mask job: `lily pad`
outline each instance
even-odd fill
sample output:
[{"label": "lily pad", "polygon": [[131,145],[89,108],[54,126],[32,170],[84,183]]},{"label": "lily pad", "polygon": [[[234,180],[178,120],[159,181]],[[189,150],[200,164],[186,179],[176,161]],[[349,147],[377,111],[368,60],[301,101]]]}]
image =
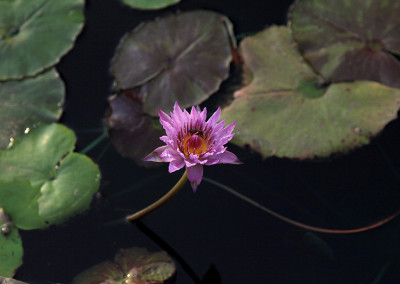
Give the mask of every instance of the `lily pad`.
[{"label": "lily pad", "polygon": [[2,207],[9,216],[14,225],[21,229],[33,229],[47,227],[47,220],[39,216],[39,210],[37,200],[41,194],[39,188],[33,188],[27,180],[20,180],[4,181],[0,180],[0,207]]},{"label": "lily pad", "polygon": [[159,107],[165,111],[171,110],[175,101],[179,102],[182,107],[187,107],[199,104],[205,100],[219,88],[221,82],[228,77],[231,59],[232,25],[226,17],[215,12],[199,10],[165,16],[139,26],[121,40],[112,63],[111,71],[115,77],[117,88],[124,90],[140,87],[139,97],[143,100],[143,111],[156,117]]},{"label": "lily pad", "polygon": [[20,135],[34,127],[42,123],[46,123],[55,122],[61,116],[65,90],[63,83],[56,71],[52,69],[33,78],[27,78],[21,81],[13,81],[0,82],[0,148],[6,148],[14,137]]},{"label": "lily pad", "polygon": [[155,149],[163,144],[159,138],[163,135],[164,131],[158,120],[142,113],[142,103],[130,92],[126,92],[118,95],[114,95],[109,98],[109,110],[107,115],[106,113],[106,120],[109,130],[110,139],[119,153],[132,159],[139,164],[148,167],[157,163],[151,163],[143,162],[142,158]]},{"label": "lily pad", "polygon": [[149,10],[160,9],[164,8],[177,3],[181,1],[179,0],[122,0],[125,4],[137,9]]},{"label": "lily pad", "polygon": [[312,65],[314,69],[328,80],[334,82],[356,80],[367,80],[376,81],[394,87],[400,88],[400,62],[395,58],[395,54],[400,55],[400,23],[399,19],[400,1],[378,0],[327,0],[323,1],[315,0],[299,0],[294,5],[290,14],[291,27],[295,38],[303,55]]},{"label": "lily pad", "polygon": [[0,275],[0,283],[9,284],[29,284],[29,283],[16,280],[15,279],[2,277]]},{"label": "lily pad", "polygon": [[48,0],[38,0],[32,1],[14,0],[12,1],[0,1],[0,56],[1,60],[0,71],[0,80],[16,79],[20,79],[27,76],[32,76],[57,63],[61,57],[63,55],[70,50],[76,37],[83,27],[83,10],[84,0],[60,0],[56,1]]},{"label": "lily pad", "polygon": [[108,261],[103,262],[84,271],[78,275],[73,280],[72,284],[101,283],[110,283],[121,284],[125,283],[136,284],[159,284],[164,283],[174,275],[176,270],[175,265],[171,258],[163,251],[154,253],[150,252],[143,248],[138,248],[134,247],[129,249],[120,249],[115,257],[114,262]]},{"label": "lily pad", "polygon": [[280,157],[300,158],[325,157],[337,152],[345,152],[356,147],[369,143],[369,139],[380,131],[390,121],[396,118],[400,103],[400,90],[383,85],[375,82],[359,81],[352,83],[339,83],[325,86],[321,80],[306,63],[298,51],[288,28],[273,26],[253,36],[245,38],[241,43],[239,48],[245,64],[245,75],[249,84],[234,94],[235,98],[231,105],[223,110],[222,116],[229,121],[237,120],[236,135],[231,142],[241,145],[248,145],[258,151],[265,157],[274,155]]},{"label": "lily pad", "polygon": [[[32,197],[38,202],[39,216],[47,221],[42,227],[60,223],[74,215],[86,210],[89,206],[93,195],[98,190],[100,175],[98,167],[87,156],[72,152],[76,139],[74,133],[66,127],[58,124],[51,124],[42,126],[32,130],[26,136],[16,138],[13,145],[9,149],[0,151],[0,180],[9,181],[16,179],[28,180],[33,188],[40,190],[40,195]],[[22,228],[27,229],[37,228],[38,224],[36,218],[32,224],[26,222]],[[34,210],[29,207],[25,210]]]},{"label": "lily pad", "polygon": [[14,275],[17,268],[22,265],[22,259],[23,253],[22,242],[17,228],[12,224],[2,208],[0,207],[0,265],[0,275],[6,277],[11,277]]}]

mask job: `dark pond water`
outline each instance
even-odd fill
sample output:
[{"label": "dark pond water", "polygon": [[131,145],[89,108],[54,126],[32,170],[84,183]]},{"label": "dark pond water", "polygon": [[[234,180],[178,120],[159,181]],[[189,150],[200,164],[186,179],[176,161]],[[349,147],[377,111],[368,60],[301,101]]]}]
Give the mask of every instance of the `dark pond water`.
[{"label": "dark pond water", "polygon": [[[106,139],[87,154],[100,166],[102,174],[101,194],[94,201],[89,211],[72,219],[65,224],[45,230],[27,231],[21,233],[25,251],[24,264],[18,271],[16,278],[32,283],[69,282],[81,271],[104,260],[111,259],[119,248],[144,247],[151,251],[166,249],[174,257],[178,271],[176,283],[216,283],[400,283],[400,239],[399,220],[395,219],[381,227],[363,233],[343,235],[312,233],[284,222],[230,194],[205,180],[194,195],[188,183],[183,190],[163,207],[142,219],[140,225],[124,223],[124,217],[146,206],[164,194],[179,179],[180,174],[168,174],[166,165],[151,169],[139,168],[134,162],[119,155]],[[400,206],[400,136],[400,123],[396,119],[370,145],[343,156],[316,162],[304,162],[273,158],[264,160],[256,153],[230,145],[230,149],[245,163],[240,166],[224,165],[205,168],[205,177],[224,184],[283,215],[301,222],[321,227],[342,229],[366,226],[392,215]],[[113,79],[108,72],[110,61],[121,36],[143,21],[151,19],[170,11],[202,8],[217,11],[229,17],[234,24],[236,34],[258,31],[269,25],[285,23],[287,10],[292,1],[262,1],[256,0],[240,1],[184,0],[179,5],[158,12],[141,12],[124,7],[115,0],[91,0],[86,3],[86,25],[74,48],[58,65],[58,69],[66,84],[67,96],[64,113],[61,122],[72,128],[78,136],[77,151],[82,149],[100,135],[104,128],[103,117]]]}]

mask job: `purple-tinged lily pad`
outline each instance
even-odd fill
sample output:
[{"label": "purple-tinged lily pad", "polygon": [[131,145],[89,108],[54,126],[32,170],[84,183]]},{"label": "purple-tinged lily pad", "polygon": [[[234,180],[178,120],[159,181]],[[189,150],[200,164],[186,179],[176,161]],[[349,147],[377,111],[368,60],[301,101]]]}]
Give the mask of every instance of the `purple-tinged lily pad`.
[{"label": "purple-tinged lily pad", "polygon": [[118,95],[114,95],[109,98],[109,109],[106,115],[106,122],[108,126],[110,138],[114,146],[121,155],[126,156],[134,160],[139,164],[147,167],[156,165],[156,163],[147,163],[142,161],[143,157],[150,153],[156,148],[163,144],[159,138],[163,135],[164,132],[159,120],[142,113],[142,103],[134,96],[132,92],[125,92]]},{"label": "purple-tinged lily pad", "polygon": [[290,15],[291,26],[294,36],[304,57],[310,62],[314,69],[328,80],[333,82],[357,80],[367,80],[376,81],[394,87],[400,88],[400,62],[395,58],[395,54],[400,55],[400,1],[378,0],[367,1],[363,0],[326,0],[322,1],[316,0],[298,0],[292,8]]},{"label": "purple-tinged lily pad", "polygon": [[114,262],[106,261],[92,267],[82,272],[73,279],[73,284],[78,284],[95,283],[104,284],[108,283],[123,284],[127,283],[132,284],[161,284],[170,279],[175,274],[176,270],[173,260],[163,251],[154,253],[150,252],[143,248],[138,248],[134,247],[129,249],[120,249],[115,257]]},{"label": "purple-tinged lily pad", "polygon": [[245,64],[245,75],[249,84],[235,93],[235,98],[231,105],[224,109],[222,115],[229,122],[237,120],[236,134],[231,142],[241,145],[248,145],[261,153],[264,157],[273,156],[295,158],[302,158],[325,157],[336,152],[345,152],[356,147],[369,143],[369,138],[377,134],[390,121],[396,118],[400,103],[400,90],[374,82],[364,81],[358,81],[351,83],[338,83],[325,86],[321,80],[304,60],[299,52],[288,28],[283,26],[279,27],[273,26],[253,36],[245,38],[241,43],[239,48]]},{"label": "purple-tinged lily pad", "polygon": [[199,104],[205,100],[219,88],[221,82],[228,77],[231,59],[232,25],[226,17],[215,12],[199,10],[170,15],[148,22],[144,23],[122,38],[112,62],[111,71],[115,77],[117,88],[124,90],[140,87],[139,97],[143,100],[143,111],[148,114],[156,116],[159,108],[168,111],[172,110],[174,102],[178,101],[183,108]]},{"label": "purple-tinged lily pad", "polygon": [[177,3],[181,1],[179,0],[123,0],[123,3],[133,8],[146,10],[150,10],[161,9]]},{"label": "purple-tinged lily pad", "polygon": [[6,148],[15,137],[22,135],[26,132],[42,123],[49,123],[57,121],[61,115],[62,111],[62,104],[64,100],[64,87],[63,83],[55,69],[52,69],[33,78],[28,78],[18,81],[12,80],[4,82],[0,82],[0,148]]}]

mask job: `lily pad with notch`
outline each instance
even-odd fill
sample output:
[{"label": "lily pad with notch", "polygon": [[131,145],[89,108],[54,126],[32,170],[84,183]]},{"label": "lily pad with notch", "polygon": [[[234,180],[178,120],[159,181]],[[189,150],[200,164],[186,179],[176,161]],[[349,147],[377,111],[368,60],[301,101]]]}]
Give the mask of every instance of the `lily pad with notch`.
[{"label": "lily pad with notch", "polygon": [[111,71],[115,78],[117,90],[128,90],[140,87],[139,96],[143,102],[143,112],[157,117],[158,108],[167,111],[171,111],[175,101],[179,102],[182,107],[187,107],[199,104],[205,100],[219,88],[221,82],[228,77],[230,63],[232,59],[231,47],[234,42],[232,25],[228,18],[215,12],[200,10],[168,15],[142,24],[122,38],[112,62]]},{"label": "lily pad with notch", "polygon": [[29,76],[33,76],[52,66],[58,62],[62,56],[70,50],[78,34],[82,30],[84,18],[83,13],[84,0],[60,0],[56,1],[48,0],[38,0],[32,1],[14,0],[12,1],[0,1],[0,56],[1,60],[0,71],[0,81],[12,79],[19,79]]},{"label": "lily pad with notch", "polygon": [[123,3],[133,8],[147,10],[152,10],[161,9],[177,3],[181,1],[179,0],[123,0]]},{"label": "lily pad with notch", "polygon": [[19,81],[12,80],[4,82],[0,82],[0,148],[6,148],[9,144],[15,137],[23,134],[33,128],[43,123],[49,123],[57,121],[61,115],[62,111],[62,106],[64,99],[64,85],[58,74],[53,68],[32,78],[27,78],[23,80]]},{"label": "lily pad with notch", "polygon": [[142,103],[135,95],[133,91],[125,91],[125,92],[111,96],[108,101],[109,105],[109,108],[105,116],[105,120],[108,127],[110,138],[114,146],[121,155],[126,156],[132,159],[139,165],[147,167],[157,165],[157,163],[147,163],[142,161],[143,157],[150,153],[156,148],[164,143],[158,138],[164,135],[164,131],[158,119],[145,114],[142,111]]},{"label": "lily pad with notch", "polygon": [[160,284],[165,283],[173,277],[176,271],[175,265],[172,259],[164,251],[156,252],[150,252],[143,248],[138,248],[134,247],[129,249],[120,249],[114,259],[114,261],[106,261],[92,267],[82,272],[73,279],[73,284],[96,283],[114,283],[151,284]]},{"label": "lily pad with notch", "polygon": [[294,36],[304,57],[309,61],[313,68],[327,80],[334,82],[358,80],[366,80],[375,81],[393,87],[400,88],[400,63],[399,59],[400,51],[400,23],[399,19],[400,1],[378,0],[367,1],[363,0],[327,0],[323,1],[315,0],[298,0],[293,6],[289,14],[290,24]]},{"label": "lily pad with notch", "polygon": [[[30,204],[25,210],[18,214],[33,213],[28,219],[20,218],[16,223],[22,229],[31,229],[42,228],[63,222],[74,215],[80,213],[88,208],[94,194],[99,187],[100,173],[98,167],[87,156],[73,152],[76,138],[73,132],[65,126],[58,124],[51,124],[38,127],[22,137],[17,137],[11,147],[6,150],[0,150],[0,180],[6,181],[21,180],[27,180],[33,189]],[[18,208],[28,200],[21,199],[19,203],[12,205]],[[35,201],[38,206],[38,214],[35,215]],[[15,209],[7,207],[10,212]]]},{"label": "lily pad with notch", "polygon": [[380,132],[387,123],[397,117],[397,112],[400,106],[400,90],[374,82],[366,81],[360,81],[345,83],[326,84],[307,64],[297,49],[289,28],[282,26],[273,26],[255,35],[245,38],[241,43],[239,48],[245,65],[245,81],[247,85],[235,93],[235,98],[231,105],[223,109],[222,116],[229,122],[237,120],[236,135],[231,142],[241,145],[248,145],[261,153],[264,157],[273,156],[306,159],[304,158],[325,157],[333,153],[344,152],[369,143],[370,138]]}]

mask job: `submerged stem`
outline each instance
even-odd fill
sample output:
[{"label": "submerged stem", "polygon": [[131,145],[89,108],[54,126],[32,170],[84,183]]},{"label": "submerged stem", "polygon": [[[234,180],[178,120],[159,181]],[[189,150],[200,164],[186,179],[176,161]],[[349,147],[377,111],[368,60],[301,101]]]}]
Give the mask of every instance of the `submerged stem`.
[{"label": "submerged stem", "polygon": [[277,218],[288,223],[301,228],[311,231],[323,233],[334,234],[352,234],[367,231],[376,228],[385,224],[400,215],[400,210],[398,210],[394,213],[387,217],[373,224],[362,227],[351,229],[335,229],[323,228],[309,225],[293,220],[265,207],[257,202],[243,195],[231,188],[223,184],[208,178],[202,178],[206,181],[217,186],[231,194],[237,197]]},{"label": "submerged stem", "polygon": [[165,203],[172,197],[181,189],[188,179],[187,174],[186,170],[180,179],[171,190],[158,200],[152,204],[145,208],[133,214],[126,217],[127,221],[133,222],[142,217],[148,214],[154,210],[161,206]]}]

